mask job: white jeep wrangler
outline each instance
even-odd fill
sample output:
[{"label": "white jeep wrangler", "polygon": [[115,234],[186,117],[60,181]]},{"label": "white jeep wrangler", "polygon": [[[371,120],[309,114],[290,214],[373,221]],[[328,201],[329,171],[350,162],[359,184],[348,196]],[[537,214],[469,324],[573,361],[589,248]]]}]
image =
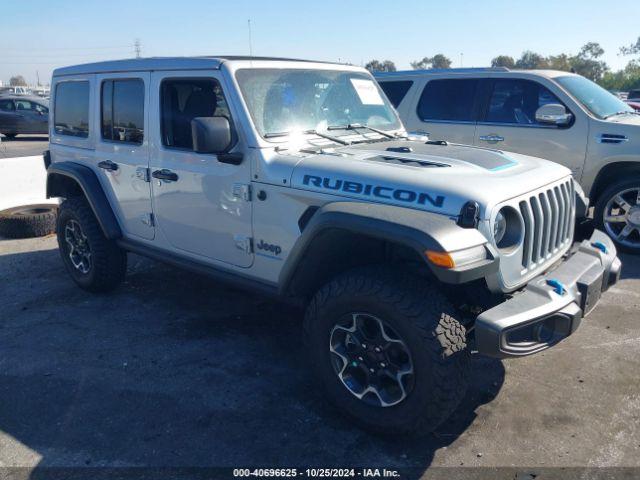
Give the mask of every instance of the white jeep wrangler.
[{"label": "white jeep wrangler", "polygon": [[304,326],[307,348],[320,385],[338,408],[369,428],[385,432],[430,431],[450,415],[466,392],[470,350],[496,357],[523,356],[544,350],[571,334],[607,288],[618,280],[621,266],[612,241],[597,230],[590,239],[573,245],[574,217],[587,203],[565,167],[524,155],[408,137],[392,106],[367,71],[352,66],[277,59],[214,57],[123,60],[57,69],[53,76],[49,151],[45,153],[48,197],[63,197],[56,230],[62,259],[74,282],[93,292],[113,290],[125,275],[128,251],[168,262],[306,307]]}]

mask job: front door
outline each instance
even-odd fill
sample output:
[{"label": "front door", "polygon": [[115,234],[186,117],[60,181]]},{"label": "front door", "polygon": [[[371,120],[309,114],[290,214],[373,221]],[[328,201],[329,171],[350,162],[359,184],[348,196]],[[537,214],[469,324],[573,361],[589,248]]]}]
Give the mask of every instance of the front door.
[{"label": "front door", "polygon": [[149,152],[149,90],[150,76],[148,72],[101,75],[96,76],[97,84],[95,105],[100,105],[99,126],[99,137],[96,144],[98,174],[113,205],[118,211],[118,217],[121,221],[125,236],[153,239],[155,234],[152,215],[150,182],[148,176]]},{"label": "front door", "polygon": [[17,132],[22,133],[47,133],[48,129],[48,108],[34,102],[24,99],[14,99],[16,114],[19,121]]},{"label": "front door", "polygon": [[[191,134],[191,119],[198,117],[227,116],[234,130],[232,116],[224,94],[223,82],[218,71],[170,72],[152,74],[153,110],[160,113],[154,116],[158,123],[153,128],[154,136],[150,168],[152,175],[152,188],[155,216],[158,227],[172,248],[194,255],[243,267],[249,267],[253,262],[251,243],[251,205],[248,189],[250,178],[250,164],[246,159],[239,164],[225,163],[214,154],[201,154],[194,152]],[[236,140],[232,152],[242,152],[241,142]]]},{"label": "front door", "polygon": [[588,131],[588,124],[582,116],[575,118],[572,124],[562,127],[541,124],[535,120],[535,112],[540,106],[551,103],[564,104],[550,90],[537,81],[511,78],[497,78],[490,81],[488,102],[476,128],[475,145],[494,148],[543,158],[559,163],[571,169],[573,176],[579,180],[585,160]]}]

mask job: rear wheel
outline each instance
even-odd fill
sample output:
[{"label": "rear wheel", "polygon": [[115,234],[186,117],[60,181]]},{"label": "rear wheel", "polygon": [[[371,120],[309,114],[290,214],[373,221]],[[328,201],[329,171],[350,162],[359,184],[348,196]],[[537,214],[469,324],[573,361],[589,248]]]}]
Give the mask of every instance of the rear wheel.
[{"label": "rear wheel", "polygon": [[640,176],[636,176],[629,179],[619,181],[614,183],[601,194],[596,202],[594,215],[597,226],[608,234],[613,240],[619,249],[631,253],[640,253]]},{"label": "rear wheel", "polygon": [[314,369],[329,400],[341,411],[368,429],[383,433],[428,433],[449,417],[465,395],[468,379],[469,355],[466,344],[466,331],[457,319],[455,309],[438,290],[425,284],[423,279],[392,270],[365,268],[346,273],[327,284],[314,297],[305,315],[305,339]]},{"label": "rear wheel", "polygon": [[112,290],[118,286],[125,276],[127,261],[126,252],[118,247],[115,242],[105,237],[90,207],[84,198],[78,197],[65,200],[60,207],[57,226],[57,234],[60,254],[67,270],[77,285],[86,290],[93,292],[104,292]]}]

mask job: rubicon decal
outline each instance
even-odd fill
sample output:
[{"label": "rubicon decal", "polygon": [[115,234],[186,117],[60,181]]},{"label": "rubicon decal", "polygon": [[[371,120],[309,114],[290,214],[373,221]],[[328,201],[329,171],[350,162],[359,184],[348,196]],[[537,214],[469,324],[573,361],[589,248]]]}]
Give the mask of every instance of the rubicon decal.
[{"label": "rubicon decal", "polygon": [[350,180],[336,179],[311,175],[304,175],[303,184],[308,186],[312,186],[324,189],[368,196],[377,198],[421,205],[430,205],[438,208],[442,208],[446,197],[439,195],[434,196],[424,192],[418,192],[406,189],[398,189],[386,186],[367,184]]}]

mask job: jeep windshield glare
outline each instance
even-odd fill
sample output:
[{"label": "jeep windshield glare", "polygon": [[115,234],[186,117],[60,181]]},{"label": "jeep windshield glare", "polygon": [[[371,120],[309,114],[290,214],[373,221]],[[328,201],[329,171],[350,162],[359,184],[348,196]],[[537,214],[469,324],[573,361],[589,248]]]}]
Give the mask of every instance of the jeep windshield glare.
[{"label": "jeep windshield glare", "polygon": [[[256,128],[263,138],[286,137],[295,133],[318,135],[331,140],[328,135],[319,132],[326,131],[331,127],[352,125],[370,126],[374,129],[385,131],[400,129],[401,124],[394,110],[374,80],[365,73],[342,71],[306,69],[241,69],[236,72],[236,78]],[[353,131],[344,134],[353,134],[358,132],[356,128],[344,129]]]},{"label": "jeep windshield glare", "polygon": [[581,76],[564,76],[556,79],[560,85],[566,89],[571,95],[595,116],[600,119],[604,119],[618,115],[631,114],[635,113],[633,109],[617,97],[593,82]]}]

